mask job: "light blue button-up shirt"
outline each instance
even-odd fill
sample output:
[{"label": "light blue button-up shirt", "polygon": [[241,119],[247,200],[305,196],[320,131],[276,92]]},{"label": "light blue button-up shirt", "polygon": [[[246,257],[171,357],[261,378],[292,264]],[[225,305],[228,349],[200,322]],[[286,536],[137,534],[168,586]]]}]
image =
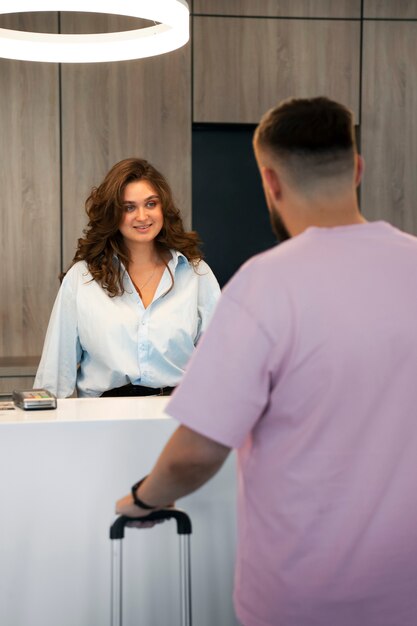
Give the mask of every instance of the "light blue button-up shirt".
[{"label": "light blue button-up shirt", "polygon": [[208,265],[202,260],[195,269],[182,253],[171,250],[172,257],[168,264],[174,278],[174,285],[171,291],[171,276],[166,268],[150,305],[145,308],[130,279],[128,272],[124,273],[125,292],[122,296],[110,297],[91,276],[84,261],[76,263],[65,276],[54,305],[34,386],[47,389],[61,398],[71,396],[76,386],[78,397],[99,397],[104,391],[130,383],[152,387],[174,386],[179,383],[189,359],[212,314],[220,293],[219,285]]}]

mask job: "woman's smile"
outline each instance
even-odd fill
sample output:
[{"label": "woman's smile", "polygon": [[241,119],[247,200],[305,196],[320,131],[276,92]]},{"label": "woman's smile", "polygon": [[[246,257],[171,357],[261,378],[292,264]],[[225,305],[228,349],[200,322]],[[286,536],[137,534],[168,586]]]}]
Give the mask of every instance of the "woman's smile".
[{"label": "woman's smile", "polygon": [[155,188],[146,180],[138,180],[130,183],[126,186],[123,201],[125,212],[121,223],[119,229],[124,238],[127,245],[129,245],[129,241],[134,245],[140,242],[152,243],[162,229],[164,220],[161,200]]}]

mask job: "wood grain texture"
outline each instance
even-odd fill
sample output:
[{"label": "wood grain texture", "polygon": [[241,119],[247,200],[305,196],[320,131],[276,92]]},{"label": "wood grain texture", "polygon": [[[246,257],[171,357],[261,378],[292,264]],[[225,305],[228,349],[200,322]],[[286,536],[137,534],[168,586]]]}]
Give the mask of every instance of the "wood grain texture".
[{"label": "wood grain texture", "polygon": [[360,17],[360,0],[255,0],[194,0],[193,9],[193,13],[213,15],[217,14],[226,15],[247,16],[290,17],[325,17],[348,18],[356,18]]},{"label": "wood grain texture", "polygon": [[322,95],[337,99],[352,108],[357,118],[359,107],[359,75],[360,23],[355,21],[288,20],[194,17],[193,21],[194,43],[194,122],[228,122],[257,123],[264,112],[283,98],[292,97],[310,97]]},{"label": "wood grain texture", "polygon": [[21,356],[19,357],[0,357],[0,377],[27,376],[35,376],[40,359],[40,356],[29,356],[27,357]]},{"label": "wood grain texture", "polygon": [[[1,251],[0,274],[1,298],[0,357],[40,354],[51,309],[59,284],[57,279],[60,269],[60,222],[58,106],[58,66],[53,64],[24,62],[0,59],[0,189],[0,233]],[[0,27],[20,29],[57,31],[57,14],[35,14],[1,15]]]},{"label": "wood grain texture", "polygon": [[[28,376],[21,376],[19,377],[0,377],[0,394],[7,394],[11,395],[14,390],[19,390],[21,391],[33,389],[34,377]],[[0,396],[0,402],[2,399]]]},{"label": "wood grain texture", "polygon": [[417,0],[364,0],[364,18],[383,18],[406,19],[417,19]]},{"label": "wood grain texture", "polygon": [[406,231],[417,235],[417,213],[416,209],[417,187],[416,165],[417,161],[417,67],[416,56],[417,22],[365,22],[364,39],[364,65],[362,131],[362,150],[365,160],[365,171],[362,186],[362,208],[367,219],[384,219]]},{"label": "wood grain texture", "polygon": [[[187,227],[191,224],[191,63],[190,44],[178,50],[161,56],[125,62],[75,65],[62,66],[63,195],[64,229],[64,266],[68,265],[74,254],[77,241],[86,223],[84,205],[91,188],[98,185],[112,165],[123,158],[137,156],[146,158],[166,176],[171,186]],[[62,32],[70,32],[82,28],[99,28],[103,31],[125,27],[117,16],[93,16],[91,26],[84,16],[74,14],[62,14]]]}]

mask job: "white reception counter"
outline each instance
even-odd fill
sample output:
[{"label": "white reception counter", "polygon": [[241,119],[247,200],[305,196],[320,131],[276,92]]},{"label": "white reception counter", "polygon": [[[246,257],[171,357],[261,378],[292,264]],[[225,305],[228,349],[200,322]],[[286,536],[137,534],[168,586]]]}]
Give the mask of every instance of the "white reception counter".
[{"label": "white reception counter", "polygon": [[[0,411],[0,624],[7,626],[110,626],[110,553],[109,528],[114,518],[114,501],[129,491],[130,486],[149,471],[170,434],[178,424],[164,413],[167,397],[146,398],[61,399],[55,411]],[[231,599],[235,550],[235,456],[231,455],[218,475],[202,489],[176,504],[189,513],[193,524],[191,543],[193,618],[196,626],[236,626]],[[127,529],[124,544],[124,626],[177,626],[179,622],[179,550],[175,522],[169,522],[147,530]]]}]

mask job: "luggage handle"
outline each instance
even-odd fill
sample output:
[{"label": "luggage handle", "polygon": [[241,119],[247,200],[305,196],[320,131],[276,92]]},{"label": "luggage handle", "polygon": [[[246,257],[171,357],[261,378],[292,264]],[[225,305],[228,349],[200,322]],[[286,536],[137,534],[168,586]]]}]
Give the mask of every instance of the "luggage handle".
[{"label": "luggage handle", "polygon": [[192,531],[191,521],[188,515],[182,510],[174,508],[168,508],[166,509],[161,509],[151,512],[148,516],[134,518],[125,516],[119,516],[115,521],[110,528],[110,538],[111,540],[124,538],[124,531],[127,524],[133,521],[147,522],[154,521],[160,521],[172,519],[175,519],[177,524],[177,534],[182,535],[190,535]]}]

